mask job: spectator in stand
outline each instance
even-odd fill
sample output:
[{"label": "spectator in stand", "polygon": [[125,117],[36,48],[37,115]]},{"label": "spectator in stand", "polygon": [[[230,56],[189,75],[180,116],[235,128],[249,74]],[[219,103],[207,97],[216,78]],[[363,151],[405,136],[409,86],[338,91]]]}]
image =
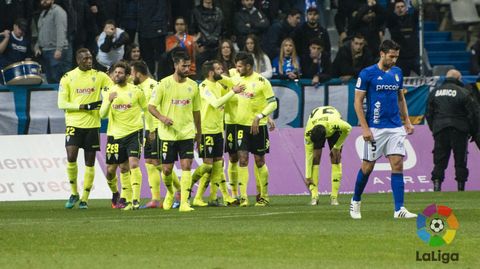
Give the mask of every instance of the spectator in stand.
[{"label": "spectator in stand", "polygon": [[37,24],[38,28],[38,39],[35,45],[35,55],[40,56],[42,63],[42,67],[46,74],[47,82],[50,83],[59,83],[61,78],[72,66],[72,62],[71,48],[70,50],[67,35],[67,14],[59,5],[54,4],[54,0],[41,0],[41,6],[42,10]]},{"label": "spectator in stand", "polygon": [[364,36],[360,34],[356,34],[353,39],[347,42],[340,48],[332,65],[332,77],[338,77],[345,82],[353,78],[356,78],[361,70],[369,65],[373,64],[374,60],[370,52],[366,47],[366,42]]},{"label": "spectator in stand", "polygon": [[324,82],[331,78],[331,66],[330,55],[324,48],[322,40],[318,38],[313,38],[310,42],[309,49],[309,53],[305,54],[301,57],[302,75],[303,78],[312,79],[312,85]]},{"label": "spectator in stand", "polygon": [[140,2],[137,0],[121,0],[119,4],[119,12],[120,10],[118,21],[119,26],[127,32],[130,38],[129,41],[130,44],[134,42],[135,37],[138,25],[138,6]]},{"label": "spectator in stand", "polygon": [[360,33],[364,36],[367,41],[367,46],[370,51],[372,55],[377,55],[380,43],[383,40],[385,24],[385,12],[383,8],[378,4],[376,0],[367,0],[367,3],[360,6],[357,12],[354,16],[351,26],[351,31],[356,33]]},{"label": "spectator in stand", "polygon": [[12,31],[4,30],[0,35],[0,70],[4,69],[7,66],[16,62],[22,61],[32,56],[31,43],[30,39],[25,36],[27,30],[28,24],[27,19],[19,18],[15,20]]},{"label": "spectator in stand", "polygon": [[16,0],[4,0],[0,2],[0,32],[6,30],[10,30],[15,21],[19,18],[25,18],[28,22],[26,33],[23,34],[29,38],[31,34],[30,31],[31,19],[33,16],[35,9],[35,2],[40,2],[37,0],[24,0],[20,1]]},{"label": "spectator in stand", "polygon": [[307,15],[306,22],[304,22],[295,35],[295,40],[297,51],[300,55],[305,55],[309,53],[309,47],[311,38],[317,38],[321,40],[324,45],[323,46],[324,51],[330,54],[331,52],[331,48],[329,35],[327,30],[320,25],[319,20],[319,13],[317,8],[312,7],[307,10]]},{"label": "spectator in stand", "polygon": [[301,15],[301,11],[297,9],[292,9],[284,20],[279,21],[271,25],[271,26],[265,35],[262,42],[263,46],[262,47],[269,57],[272,59],[276,58],[280,52],[280,45],[284,39],[288,37],[293,38],[296,30],[300,22]]},{"label": "spectator in stand", "polygon": [[235,49],[232,41],[228,39],[223,39],[220,43],[220,48],[219,52],[217,56],[217,60],[222,64],[223,68],[224,74],[228,75],[230,69],[235,68]]},{"label": "spectator in stand", "polygon": [[232,40],[233,41],[235,40],[234,31],[234,20],[233,20],[235,12],[240,9],[240,1],[236,0],[218,0],[214,3],[222,12],[224,20],[223,19],[222,32],[222,37],[228,38]]},{"label": "spectator in stand", "polygon": [[[142,55],[146,62],[150,71],[155,74],[156,70],[156,61],[159,61],[161,56],[165,51],[165,38],[167,34],[168,20],[168,8],[169,6],[168,1],[162,0],[142,0],[138,7],[138,14],[142,14],[138,18],[138,39]],[[156,77],[159,77],[158,72]]]},{"label": "spectator in stand", "polygon": [[126,49],[126,51],[124,55],[124,60],[128,62],[129,63],[137,61],[141,61],[143,60],[141,54],[140,48],[138,44],[134,43],[131,43],[133,44],[127,46]]},{"label": "spectator in stand", "polygon": [[196,37],[191,35],[187,34],[187,24],[185,18],[181,17],[175,18],[175,24],[174,26],[175,30],[175,34],[167,36],[166,41],[166,59],[170,68],[167,73],[166,69],[163,73],[166,76],[174,72],[173,61],[171,55],[172,50],[176,48],[180,48],[186,50],[192,60],[191,59],[190,72],[190,76],[196,77],[196,67],[194,59],[196,52]]},{"label": "spectator in stand", "polygon": [[272,63],[273,73],[273,78],[286,79],[294,80],[299,79],[301,72],[300,64],[300,60],[296,52],[295,45],[292,38],[286,38],[282,41],[280,51],[280,55],[274,59]]},{"label": "spectator in stand", "polygon": [[[63,8],[67,14],[67,33],[68,39],[72,52],[82,48],[88,48],[95,52],[97,48],[95,38],[98,33],[98,29],[94,19],[94,15],[91,11],[87,0],[78,0],[74,1],[70,0],[55,0],[55,3]],[[73,52],[72,54],[72,62],[76,64],[76,59],[73,58]]]},{"label": "spectator in stand", "polygon": [[282,11],[280,8],[280,0],[255,0],[255,4],[256,8],[266,15],[270,23],[272,23],[277,20]]},{"label": "spectator in stand", "polygon": [[106,21],[111,20],[118,21],[120,14],[120,1],[116,0],[88,0],[90,7],[91,12],[94,14],[95,21],[97,25],[97,29],[102,29]]},{"label": "spectator in stand", "polygon": [[235,13],[234,18],[234,23],[237,45],[242,46],[245,42],[246,37],[250,34],[254,34],[258,36],[262,36],[266,31],[270,25],[270,24],[265,14],[264,14],[254,6],[254,0],[241,0],[242,6],[240,10]]},{"label": "spectator in stand", "polygon": [[351,36],[355,33],[351,31],[353,20],[354,16],[357,14],[358,10],[362,4],[366,3],[366,0],[338,0],[338,11],[334,18],[337,31],[339,35],[339,46],[342,46],[346,40],[348,36]]},{"label": "spectator in stand", "polygon": [[393,13],[388,16],[387,25],[391,34],[391,39],[396,42],[401,46],[401,51],[396,65],[401,68],[405,76],[410,76],[411,71],[414,71],[418,76],[420,73],[419,59],[418,16],[418,12],[415,8],[412,13],[408,13],[408,8],[404,0],[395,0],[394,10]]},{"label": "spectator in stand", "polygon": [[263,51],[260,46],[258,39],[253,33],[247,36],[245,43],[245,51],[252,54],[254,60],[254,64],[253,68],[254,72],[258,73],[269,80],[272,76],[272,67],[271,62],[269,58]]},{"label": "spectator in stand", "polygon": [[191,32],[196,34],[197,36],[198,53],[195,61],[197,66],[202,66],[203,62],[215,59],[218,51],[219,42],[221,38],[222,31],[222,27],[224,20],[223,12],[217,7],[213,6],[213,0],[201,0],[201,4],[193,10],[191,30]]},{"label": "spectator in stand", "polygon": [[116,23],[112,20],[108,20],[105,24],[103,32],[99,36],[97,43],[99,50],[96,58],[99,65],[98,65],[97,69],[106,72],[112,66],[123,58],[125,50],[125,45],[129,43],[129,36],[123,29],[116,27]]},{"label": "spectator in stand", "polygon": [[480,39],[479,37],[470,50],[471,54],[470,59],[470,73],[473,75],[480,75]]}]

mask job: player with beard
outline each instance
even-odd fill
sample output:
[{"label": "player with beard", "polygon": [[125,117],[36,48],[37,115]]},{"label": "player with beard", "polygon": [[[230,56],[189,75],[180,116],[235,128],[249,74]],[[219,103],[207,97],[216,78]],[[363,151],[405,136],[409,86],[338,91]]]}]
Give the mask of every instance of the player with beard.
[{"label": "player with beard", "polygon": [[175,161],[180,157],[180,163],[182,171],[181,180],[181,200],[179,210],[181,212],[188,212],[194,210],[188,203],[188,197],[191,190],[191,183],[192,179],[191,168],[193,158],[194,144],[194,140],[199,147],[201,139],[201,132],[200,97],[198,87],[196,82],[188,78],[191,61],[189,55],[183,51],[179,51],[173,55],[174,67],[175,70],[173,74],[161,80],[154,90],[151,98],[149,102],[149,110],[152,115],[161,121],[158,127],[158,135],[161,139],[160,145],[162,160],[162,175],[167,191],[163,206],[164,210],[168,210],[172,207],[174,196],[172,181],[172,172]]},{"label": "player with beard", "polygon": [[[67,155],[67,175],[71,188],[71,195],[69,199],[65,204],[65,208],[73,208],[80,198],[77,188],[77,179],[78,171],[77,160],[79,148],[83,148],[85,161],[84,188],[79,208],[84,209],[88,208],[87,202],[93,183],[95,173],[94,168],[96,156],[96,151],[100,151],[99,127],[100,129],[100,118],[98,110],[101,104],[101,94],[102,90],[107,88],[113,83],[105,73],[92,69],[92,55],[88,49],[83,48],[76,51],[76,59],[78,67],[66,73],[62,78],[60,82],[58,94],[58,105],[59,109],[65,110],[66,132],[65,144]],[[112,179],[108,184],[113,194],[112,201],[112,205],[115,204],[119,196],[116,179]]]},{"label": "player with beard", "polygon": [[201,108],[202,136],[199,154],[203,159],[203,164],[196,169],[192,176],[192,185],[200,179],[200,182],[192,206],[207,206],[208,204],[203,201],[202,197],[209,183],[211,182],[211,193],[216,199],[216,191],[218,187],[223,195],[224,203],[228,205],[237,202],[228,193],[227,187],[223,170],[223,145],[224,141],[223,136],[224,104],[237,94],[242,92],[245,87],[240,85],[232,87],[225,87],[217,81],[222,80],[223,68],[221,62],[215,61],[206,61],[202,66],[202,73],[205,80],[200,84]]},{"label": "player with beard", "polygon": [[253,67],[254,63],[252,55],[245,52],[239,52],[236,57],[235,61],[240,83],[246,86],[245,90],[238,95],[237,109],[235,117],[235,122],[237,125],[237,131],[235,135],[234,143],[237,143],[239,166],[237,170],[241,197],[240,202],[240,206],[248,206],[249,202],[248,200],[247,189],[249,178],[248,164],[249,160],[249,152],[253,154],[255,159],[256,173],[260,189],[260,197],[254,206],[265,206],[269,204],[268,189],[268,169],[265,160],[265,154],[269,152],[269,141],[267,125],[268,121],[268,115],[274,112],[277,107],[277,102],[271,85],[269,81],[257,73],[253,71]]},{"label": "player with beard", "polygon": [[[392,40],[384,40],[380,46],[380,58],[377,64],[364,68],[360,73],[356,86],[354,106],[362,131],[365,149],[362,164],[357,176],[354,193],[350,207],[350,214],[353,219],[361,219],[360,207],[361,203],[361,196],[368,181],[368,178],[374,167],[377,159],[383,155],[388,158],[392,169],[391,184],[395,207],[394,212],[394,218],[414,218],[418,216],[408,211],[404,206],[403,158],[405,154],[404,141],[407,134],[413,134],[414,128],[409,119],[406,101],[403,92],[403,77],[401,69],[395,66],[400,52],[400,46]],[[363,108],[366,97],[366,113]],[[402,117],[405,123],[402,124]]]},{"label": "player with beard", "polygon": [[[148,112],[144,114],[145,120],[145,135],[144,152],[145,164],[147,172],[149,185],[151,193],[151,200],[140,208],[161,208],[160,197],[160,180],[161,167],[159,149],[159,137],[156,135],[159,121]],[[142,90],[147,100],[149,100],[152,95],[153,90],[158,83],[148,75],[148,66],[142,61],[135,61],[130,64],[131,68],[131,81]],[[178,178],[174,172],[173,173],[174,186],[179,192],[180,188],[180,184]]]},{"label": "player with beard", "polygon": [[[130,173],[132,196],[126,197],[127,205],[123,210],[135,210],[140,208],[140,194],[142,179],[142,174],[139,165],[139,161],[141,154],[141,147],[143,139],[143,121],[142,112],[147,111],[147,101],[142,90],[134,85],[127,83],[127,78],[130,73],[130,68],[125,62],[119,62],[113,66],[113,73],[115,85],[110,88],[105,94],[100,110],[100,114],[102,118],[108,117],[109,121],[109,130],[111,135],[107,145],[107,169],[109,174],[114,174],[118,165],[122,174]],[[147,125],[152,125],[147,118]],[[122,181],[122,185],[130,183]]]}]

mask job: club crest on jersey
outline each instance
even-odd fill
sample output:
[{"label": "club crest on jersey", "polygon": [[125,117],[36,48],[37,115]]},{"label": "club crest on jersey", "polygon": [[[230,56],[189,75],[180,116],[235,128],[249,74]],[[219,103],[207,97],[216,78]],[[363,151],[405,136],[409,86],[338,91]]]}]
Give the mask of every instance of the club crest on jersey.
[{"label": "club crest on jersey", "polygon": [[94,82],[96,81],[96,77],[93,76],[92,79],[93,83]]},{"label": "club crest on jersey", "polygon": [[399,78],[398,74],[395,74],[395,79],[398,83],[399,82]]}]

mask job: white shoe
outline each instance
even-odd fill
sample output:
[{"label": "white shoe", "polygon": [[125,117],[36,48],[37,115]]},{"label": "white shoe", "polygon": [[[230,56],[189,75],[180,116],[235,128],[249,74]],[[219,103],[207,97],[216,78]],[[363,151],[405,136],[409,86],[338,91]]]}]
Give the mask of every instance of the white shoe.
[{"label": "white shoe", "polygon": [[353,199],[351,200],[350,209],[350,216],[354,219],[361,219],[361,214],[360,209],[361,205],[361,201],[353,201]]},{"label": "white shoe", "polygon": [[311,205],[313,206],[317,206],[319,202],[319,200],[317,196],[316,198],[312,198],[311,201]]},{"label": "white shoe", "polygon": [[336,197],[331,197],[330,200],[330,204],[334,206],[338,206],[339,205],[338,198]]},{"label": "white shoe", "polygon": [[416,218],[417,216],[417,214],[412,213],[408,211],[405,207],[401,207],[400,210],[394,212],[394,218],[398,219],[399,218]]}]

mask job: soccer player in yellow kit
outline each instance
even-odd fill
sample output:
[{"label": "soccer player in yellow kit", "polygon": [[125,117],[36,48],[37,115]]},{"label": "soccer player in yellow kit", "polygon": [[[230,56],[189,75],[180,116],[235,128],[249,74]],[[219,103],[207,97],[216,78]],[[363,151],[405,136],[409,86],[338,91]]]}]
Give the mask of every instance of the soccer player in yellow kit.
[{"label": "soccer player in yellow kit", "polygon": [[330,200],[331,205],[338,205],[338,192],[342,176],[341,151],[344,142],[352,128],[348,123],[343,120],[340,113],[333,106],[325,106],[315,108],[310,115],[305,128],[305,183],[311,192],[311,205],[318,205],[318,200],[319,164],[320,164],[322,149],[327,139],[330,149],[330,157],[332,166],[331,173],[331,182],[332,188]]},{"label": "soccer player in yellow kit", "polygon": [[[100,121],[99,110],[101,103],[101,93],[103,89],[109,87],[112,83],[110,79],[105,73],[92,69],[92,55],[88,49],[83,48],[76,51],[76,59],[78,67],[66,73],[62,78],[60,82],[58,96],[58,105],[59,109],[65,110],[66,130],[66,135],[65,144],[67,155],[67,175],[71,188],[71,195],[69,199],[65,204],[65,208],[73,208],[80,199],[77,187],[78,168],[77,163],[78,151],[82,147],[84,151],[85,169],[83,192],[79,206],[80,209],[88,209],[88,198],[93,184],[95,172],[94,168],[96,156],[96,151],[100,151],[100,142],[99,135]],[[112,204],[119,196],[116,182],[108,182],[113,194]]]},{"label": "soccer player in yellow kit", "polygon": [[224,79],[222,78],[223,68],[221,63],[217,61],[206,61],[202,67],[202,73],[205,79],[200,85],[201,107],[202,136],[199,156],[203,158],[203,164],[197,168],[192,176],[194,182],[200,180],[196,195],[192,203],[195,206],[207,206],[208,204],[203,201],[202,197],[210,181],[211,183],[211,192],[215,192],[216,198],[216,190],[215,186],[219,187],[223,196],[225,205],[232,204],[236,202],[228,193],[223,170],[223,146],[224,112],[223,110],[224,104],[237,94],[244,90],[244,86],[237,85],[232,87],[225,87],[217,81]]},{"label": "soccer player in yellow kit", "polygon": [[238,98],[237,109],[235,119],[237,126],[236,138],[233,143],[237,143],[238,150],[239,166],[237,170],[241,197],[240,206],[248,206],[249,203],[247,193],[247,189],[249,178],[248,164],[249,158],[249,152],[254,154],[255,164],[258,170],[258,180],[260,184],[260,197],[254,206],[265,206],[269,204],[268,189],[268,169],[265,160],[265,154],[269,152],[269,140],[267,124],[269,115],[277,108],[277,103],[270,82],[259,74],[253,71],[253,67],[254,63],[252,55],[245,52],[239,52],[235,58],[236,68],[240,76],[240,83],[246,86],[245,91],[238,94]]},{"label": "soccer player in yellow kit", "polygon": [[120,62],[113,66],[113,73],[115,85],[110,88],[104,97],[100,110],[100,114],[103,118],[108,116],[109,122],[109,126],[113,141],[109,141],[107,145],[107,155],[108,169],[110,174],[115,173],[118,164],[122,174],[130,172],[131,185],[132,191],[132,197],[126,197],[127,201],[127,205],[124,210],[140,209],[140,194],[142,179],[142,174],[139,165],[139,161],[141,154],[141,149],[143,138],[143,122],[142,111],[147,111],[147,103],[143,91],[139,88],[131,84],[127,83],[127,78],[130,73],[130,68],[126,63]]},{"label": "soccer player in yellow kit", "polygon": [[188,78],[191,63],[189,55],[181,50],[173,55],[175,73],[161,80],[155,89],[149,103],[149,112],[161,122],[158,127],[158,134],[161,140],[160,146],[162,161],[162,176],[167,190],[167,194],[164,200],[163,206],[164,210],[168,210],[172,207],[174,196],[172,184],[172,172],[174,163],[180,156],[180,163],[182,171],[181,180],[181,200],[179,210],[181,212],[186,212],[194,210],[188,203],[188,197],[191,190],[191,167],[193,158],[194,144],[194,140],[200,146],[201,134],[200,97],[197,83]]}]

